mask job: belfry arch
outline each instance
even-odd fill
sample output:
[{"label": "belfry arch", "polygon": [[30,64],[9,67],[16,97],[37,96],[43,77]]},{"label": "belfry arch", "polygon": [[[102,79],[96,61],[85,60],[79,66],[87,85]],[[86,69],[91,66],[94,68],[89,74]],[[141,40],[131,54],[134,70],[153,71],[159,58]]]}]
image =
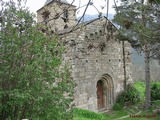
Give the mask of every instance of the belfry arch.
[{"label": "belfry arch", "polygon": [[97,86],[96,84],[97,90],[97,110],[106,109],[106,110],[111,108],[113,104],[114,100],[114,88],[113,81],[110,75],[106,74],[103,74],[101,78],[97,81]]}]

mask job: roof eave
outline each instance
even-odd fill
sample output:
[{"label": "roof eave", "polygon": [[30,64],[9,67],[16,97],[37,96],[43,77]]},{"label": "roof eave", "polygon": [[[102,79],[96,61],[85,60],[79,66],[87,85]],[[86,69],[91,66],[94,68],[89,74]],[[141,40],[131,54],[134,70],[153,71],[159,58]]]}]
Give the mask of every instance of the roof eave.
[{"label": "roof eave", "polygon": [[73,7],[77,7],[77,6],[67,3],[66,3],[59,1],[53,1],[45,5],[36,11],[37,12],[44,8],[44,7],[49,5],[50,4],[54,2],[59,2],[64,4],[69,5]]}]

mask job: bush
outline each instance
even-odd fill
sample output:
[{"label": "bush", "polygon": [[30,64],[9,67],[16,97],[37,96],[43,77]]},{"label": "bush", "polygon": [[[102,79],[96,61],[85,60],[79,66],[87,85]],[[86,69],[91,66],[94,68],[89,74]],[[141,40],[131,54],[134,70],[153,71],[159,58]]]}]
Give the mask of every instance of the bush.
[{"label": "bush", "polygon": [[156,83],[155,83],[151,85],[151,100],[160,100],[160,84]]},{"label": "bush", "polygon": [[117,99],[117,103],[119,103],[123,105],[126,103],[134,104],[140,101],[140,94],[138,90],[131,85],[128,85],[126,90],[124,91],[119,95]]},{"label": "bush", "polygon": [[[0,12],[0,56],[1,56],[0,60],[1,64],[0,69],[0,120],[21,120],[25,118],[29,119],[38,120],[71,120],[73,115],[72,114],[72,105],[74,88],[74,84],[71,77],[68,67],[60,67],[62,59],[63,46],[58,42],[58,37],[55,35],[49,33],[52,33],[48,28],[47,33],[48,31],[47,37],[45,34],[38,30],[40,25],[37,25],[34,20],[33,15],[23,6],[21,6],[22,2],[17,4],[10,0],[10,2],[3,2],[3,0],[0,0],[1,7]],[[22,0],[17,1],[21,2]]]},{"label": "bush", "polygon": [[122,109],[123,105],[119,103],[116,103],[114,104],[112,109],[115,110],[115,111],[120,110]]}]

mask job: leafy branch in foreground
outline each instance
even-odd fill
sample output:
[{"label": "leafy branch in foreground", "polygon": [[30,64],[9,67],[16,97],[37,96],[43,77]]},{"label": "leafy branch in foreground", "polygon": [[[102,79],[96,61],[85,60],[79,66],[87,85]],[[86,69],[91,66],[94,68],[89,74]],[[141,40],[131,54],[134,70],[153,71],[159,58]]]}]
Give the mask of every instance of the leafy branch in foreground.
[{"label": "leafy branch in foreground", "polygon": [[61,63],[61,55],[63,51],[63,47],[57,42],[58,36],[45,36],[42,32],[38,30],[38,25],[34,22],[33,15],[26,9],[22,7],[17,7],[16,4],[11,1],[7,2],[0,1],[2,8],[0,11],[0,40],[0,54],[1,58],[0,59],[0,85],[0,111],[1,109],[0,118],[2,120],[20,120],[26,118],[31,119],[37,119],[42,120],[46,119],[63,120],[68,120],[72,119],[72,108],[71,103],[73,100],[73,83],[71,79],[70,74],[67,67],[63,67],[60,71],[59,67]]}]

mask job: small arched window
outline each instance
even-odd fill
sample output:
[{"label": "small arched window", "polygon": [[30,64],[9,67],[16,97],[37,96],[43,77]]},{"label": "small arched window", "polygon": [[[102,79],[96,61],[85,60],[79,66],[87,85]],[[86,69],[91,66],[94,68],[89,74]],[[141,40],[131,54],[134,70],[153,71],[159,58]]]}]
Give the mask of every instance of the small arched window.
[{"label": "small arched window", "polygon": [[64,29],[68,28],[68,27],[67,23],[64,27]]}]

